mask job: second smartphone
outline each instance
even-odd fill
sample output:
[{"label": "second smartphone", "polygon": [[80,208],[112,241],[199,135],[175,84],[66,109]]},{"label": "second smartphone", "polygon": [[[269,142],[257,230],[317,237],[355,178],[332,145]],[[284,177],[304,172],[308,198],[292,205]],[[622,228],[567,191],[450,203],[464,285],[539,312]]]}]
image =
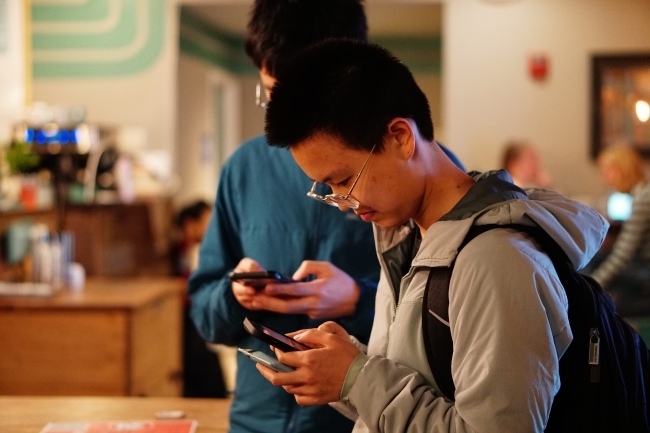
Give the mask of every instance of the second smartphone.
[{"label": "second smartphone", "polygon": [[251,349],[238,348],[238,351],[242,353],[249,358],[258,363],[260,363],[278,372],[290,372],[295,370],[294,368],[280,363],[277,359],[275,359],[269,355],[260,351],[256,351]]},{"label": "second smartphone", "polygon": [[259,339],[285,352],[307,350],[311,349],[311,348],[285,335],[265,326],[255,322],[247,318],[246,317],[243,323],[247,332]]}]

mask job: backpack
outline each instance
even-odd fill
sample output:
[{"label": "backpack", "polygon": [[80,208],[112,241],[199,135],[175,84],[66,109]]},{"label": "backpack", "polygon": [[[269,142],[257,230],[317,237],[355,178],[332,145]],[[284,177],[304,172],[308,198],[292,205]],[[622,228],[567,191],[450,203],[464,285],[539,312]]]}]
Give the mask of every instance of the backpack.
[{"label": "backpack", "polygon": [[[459,251],[473,239],[485,231],[501,228],[513,228],[534,238],[551,259],[567,295],[569,321],[574,339],[559,361],[560,389],[553,402],[545,432],[650,432],[647,398],[650,394],[650,351],[638,333],[617,313],[611,296],[592,278],[580,274],[572,268],[565,253],[546,232],[539,228],[514,224],[473,226],[460,246]],[[451,375],[451,362],[453,347],[449,325],[449,284],[455,261],[448,267],[431,268],[423,298],[422,327],[427,358],[436,383],[447,398],[454,401],[455,388]]]}]

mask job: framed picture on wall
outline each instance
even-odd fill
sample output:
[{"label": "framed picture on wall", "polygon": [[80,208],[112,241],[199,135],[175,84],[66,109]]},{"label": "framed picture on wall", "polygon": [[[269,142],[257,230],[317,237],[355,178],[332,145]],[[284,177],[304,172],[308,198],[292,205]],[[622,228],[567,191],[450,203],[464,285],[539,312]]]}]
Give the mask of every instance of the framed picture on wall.
[{"label": "framed picture on wall", "polygon": [[592,59],[592,138],[591,155],[595,158],[599,152],[608,146],[619,143],[627,143],[634,146],[645,157],[650,158],[650,52],[641,54],[595,55]]}]

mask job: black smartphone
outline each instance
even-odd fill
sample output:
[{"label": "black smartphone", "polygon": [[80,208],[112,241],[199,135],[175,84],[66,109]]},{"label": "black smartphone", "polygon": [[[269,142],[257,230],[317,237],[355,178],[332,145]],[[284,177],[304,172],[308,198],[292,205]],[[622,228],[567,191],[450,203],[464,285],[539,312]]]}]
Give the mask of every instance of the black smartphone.
[{"label": "black smartphone", "polygon": [[229,274],[230,280],[239,282],[239,283],[259,289],[263,288],[266,284],[275,284],[294,283],[296,281],[275,271],[267,270],[269,271],[243,272],[233,272]]},{"label": "black smartphone", "polygon": [[311,349],[310,347],[298,342],[292,338],[278,332],[272,329],[246,318],[243,323],[247,332],[259,339],[285,352],[307,350]]}]

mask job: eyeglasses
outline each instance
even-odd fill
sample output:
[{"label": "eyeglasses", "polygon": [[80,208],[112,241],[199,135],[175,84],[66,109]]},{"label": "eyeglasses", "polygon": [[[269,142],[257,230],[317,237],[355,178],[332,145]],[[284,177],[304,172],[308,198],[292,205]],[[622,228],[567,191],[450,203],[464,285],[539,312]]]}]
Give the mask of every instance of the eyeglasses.
[{"label": "eyeglasses", "polygon": [[257,106],[263,109],[266,109],[268,105],[268,101],[262,101],[262,84],[258,82],[256,85],[255,94],[255,102]]},{"label": "eyeglasses", "polygon": [[311,189],[307,194],[307,196],[327,204],[335,207],[344,206],[353,209],[358,209],[360,203],[354,198],[350,196],[352,192],[369,160],[372,155],[376,145],[374,145],[371,150],[360,171],[356,177],[350,189],[346,195],[336,194],[319,195],[315,191],[318,182],[314,181]]}]

